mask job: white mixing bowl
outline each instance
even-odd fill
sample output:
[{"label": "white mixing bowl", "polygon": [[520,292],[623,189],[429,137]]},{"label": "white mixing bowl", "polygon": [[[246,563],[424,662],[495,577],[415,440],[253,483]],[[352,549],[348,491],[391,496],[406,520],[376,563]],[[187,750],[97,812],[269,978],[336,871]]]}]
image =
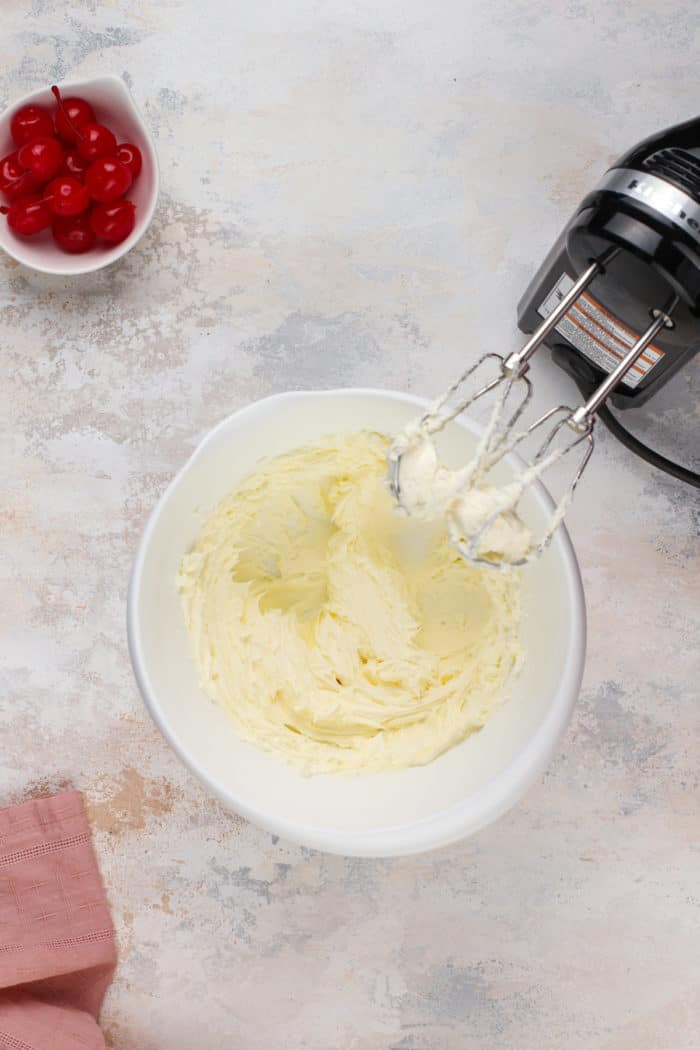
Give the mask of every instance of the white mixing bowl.
[{"label": "white mixing bowl", "polygon": [[[484,728],[430,764],[403,771],[361,776],[302,777],[279,758],[240,740],[231,719],[200,691],[174,581],[182,557],[194,541],[206,513],[263,459],[312,442],[327,434],[367,428],[393,433],[426,406],[423,400],[380,389],[287,393],[254,403],[225,419],[205,438],[160,499],[143,533],[133,568],[128,601],[128,639],[134,671],[146,705],[168,742],[200,781],[227,806],[266,829],[296,843],[345,855],[384,856],[414,853],[445,845],[480,829],[508,810],[545,768],[568,721],[579,689],[585,654],[585,604],[576,558],[566,530],[560,527],[543,559],[523,571],[523,671],[512,682],[507,701],[494,712]],[[451,426],[442,451],[448,460],[463,463],[473,445],[475,431],[466,424]],[[553,504],[540,484],[527,496],[523,513],[530,524],[541,523]],[[506,481],[516,460],[500,468]]]}]

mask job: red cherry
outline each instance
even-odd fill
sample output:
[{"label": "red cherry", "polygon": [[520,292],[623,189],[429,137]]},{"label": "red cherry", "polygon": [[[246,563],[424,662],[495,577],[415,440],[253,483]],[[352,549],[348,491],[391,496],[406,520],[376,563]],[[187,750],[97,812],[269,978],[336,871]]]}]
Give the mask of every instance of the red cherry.
[{"label": "red cherry", "polygon": [[84,99],[77,97],[63,99],[58,88],[54,85],[51,90],[57,100],[58,110],[56,117],[56,131],[61,138],[70,143],[76,143],[79,137],[78,133],[84,125],[95,122],[95,116],[92,106]]},{"label": "red cherry", "polygon": [[139,174],[142,167],[142,155],[140,150],[135,145],[128,143],[123,143],[117,146],[117,159],[130,171],[133,181]]},{"label": "red cherry", "polygon": [[91,228],[97,236],[114,244],[120,243],[132,232],[135,222],[135,205],[130,200],[122,200],[112,203],[100,203],[95,206],[90,215]]},{"label": "red cherry", "polygon": [[25,196],[34,192],[37,188],[36,183],[30,174],[19,164],[17,152],[8,155],[0,160],[0,191],[11,201],[21,196]]},{"label": "red cherry", "polygon": [[79,215],[66,217],[54,217],[52,224],[52,234],[55,241],[62,250],[72,254],[84,253],[92,248],[95,242],[95,235],[90,224],[90,217],[86,212]]},{"label": "red cherry", "polygon": [[90,123],[82,126],[80,130],[80,136],[77,147],[80,155],[85,159],[91,161],[103,156],[114,155],[117,143],[114,135],[106,126],[95,123]]},{"label": "red cherry", "polygon": [[35,195],[22,197],[15,200],[9,208],[4,206],[0,207],[0,212],[7,215],[8,225],[18,234],[28,236],[36,234],[51,224],[51,214],[41,197]]},{"label": "red cherry", "polygon": [[60,173],[72,176],[82,181],[89,166],[89,162],[80,156],[76,148],[71,148],[64,152]]},{"label": "red cherry", "polygon": [[31,140],[19,148],[17,156],[19,164],[32,175],[36,182],[43,183],[52,178],[59,170],[62,159],[61,147],[57,139],[52,137],[41,136]]},{"label": "red cherry", "polygon": [[20,108],[13,116],[11,120],[10,129],[13,140],[19,146],[38,136],[52,136],[54,132],[53,120],[49,111],[40,105],[29,104]]},{"label": "red cherry", "polygon": [[[116,150],[116,138],[108,128],[94,121],[94,112],[88,121],[76,123],[71,118],[66,109],[66,105],[63,101],[58,87],[54,85],[51,90],[57,101],[59,109],[59,116],[71,137],[70,141],[77,142],[78,151],[82,157],[88,160],[93,160],[98,157],[114,154]],[[88,105],[84,100],[74,99],[73,102]]]},{"label": "red cherry", "polygon": [[121,162],[111,157],[100,157],[92,163],[85,175],[85,185],[92,199],[99,202],[112,202],[121,197],[130,187],[132,180],[131,173]]},{"label": "red cherry", "polygon": [[88,192],[84,185],[75,178],[70,176],[61,175],[55,178],[45,186],[43,200],[54,215],[67,216],[75,216],[86,210],[89,205],[89,197]]}]

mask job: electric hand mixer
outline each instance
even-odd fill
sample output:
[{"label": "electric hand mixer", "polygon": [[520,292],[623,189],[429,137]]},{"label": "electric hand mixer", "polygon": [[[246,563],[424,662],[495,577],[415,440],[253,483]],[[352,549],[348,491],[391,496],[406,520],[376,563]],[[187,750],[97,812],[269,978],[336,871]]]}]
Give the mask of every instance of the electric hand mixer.
[{"label": "electric hand mixer", "polygon": [[[483,484],[490,469],[508,452],[534,434],[543,433],[542,443],[516,482],[502,488],[491,509],[472,536],[462,536],[447,516],[452,540],[467,561],[492,565],[523,565],[543,552],[564,515],[593,450],[595,421],[599,417],[624,444],[656,466],[690,484],[700,487],[700,476],[652,451],[627,431],[609,409],[608,400],[620,408],[642,404],[700,349],[700,117],[652,136],[626,153],[585,197],[533,279],[518,307],[518,326],[531,336],[520,350],[507,356],[486,352],[416,424],[413,433],[427,438],[492,391],[495,405],[471,463],[454,475],[453,493]],[[510,560],[485,557],[480,544],[498,517],[514,513],[525,489],[556,461],[578,448],[582,452],[570,486],[558,504],[543,535],[525,556]],[[528,373],[531,357],[544,344],[551,349],[554,361],[574,378],[585,400],[579,407],[561,405],[547,411],[527,427],[516,429],[533,393]],[[389,452],[389,485],[398,503],[406,508],[401,476],[407,441],[398,439]]]}]

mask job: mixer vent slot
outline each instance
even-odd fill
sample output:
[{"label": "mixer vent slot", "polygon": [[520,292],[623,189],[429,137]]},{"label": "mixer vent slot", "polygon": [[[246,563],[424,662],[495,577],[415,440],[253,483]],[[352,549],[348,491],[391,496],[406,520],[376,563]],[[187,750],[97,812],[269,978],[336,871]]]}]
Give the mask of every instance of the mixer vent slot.
[{"label": "mixer vent slot", "polygon": [[643,161],[643,167],[652,173],[672,183],[679,188],[688,193],[700,202],[700,161],[694,156],[681,148],[666,148],[657,151]]}]

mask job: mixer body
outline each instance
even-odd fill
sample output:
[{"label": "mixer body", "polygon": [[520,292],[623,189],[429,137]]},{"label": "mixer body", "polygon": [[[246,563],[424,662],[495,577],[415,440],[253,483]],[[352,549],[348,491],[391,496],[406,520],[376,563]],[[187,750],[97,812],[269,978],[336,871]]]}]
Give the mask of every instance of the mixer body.
[{"label": "mixer body", "polygon": [[548,254],[518,305],[519,329],[532,334],[552,311],[592,261],[601,263],[601,271],[545,339],[556,363],[591,388],[597,385],[613,370],[648,325],[654,311],[663,310],[673,317],[673,328],[663,328],[614,390],[611,400],[619,408],[642,404],[700,349],[700,117],[652,136],[621,157],[584,199]]}]

